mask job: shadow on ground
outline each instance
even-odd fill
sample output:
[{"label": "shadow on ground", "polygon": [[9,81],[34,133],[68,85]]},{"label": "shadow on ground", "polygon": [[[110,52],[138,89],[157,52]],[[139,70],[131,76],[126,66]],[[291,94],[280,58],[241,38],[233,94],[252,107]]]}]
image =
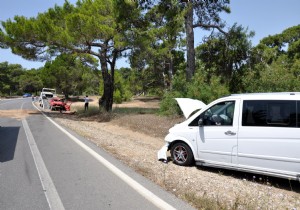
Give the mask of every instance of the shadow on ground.
[{"label": "shadow on ground", "polygon": [[20,127],[0,127],[0,162],[6,162],[12,160],[13,160],[14,156],[19,133]]},{"label": "shadow on ground", "polygon": [[264,185],[266,185],[281,189],[283,189],[294,192],[300,193],[300,179],[299,181],[291,180],[280,178],[262,175],[238,171],[223,169],[208,167],[201,166],[197,166],[197,169],[223,175],[224,176],[229,176],[233,177],[237,179],[245,180]]}]

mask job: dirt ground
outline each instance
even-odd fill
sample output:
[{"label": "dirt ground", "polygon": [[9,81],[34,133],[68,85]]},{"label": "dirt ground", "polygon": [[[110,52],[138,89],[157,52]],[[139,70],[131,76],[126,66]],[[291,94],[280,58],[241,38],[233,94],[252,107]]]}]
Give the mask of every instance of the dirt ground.
[{"label": "dirt ground", "polygon": [[[168,133],[168,129],[175,124],[185,120],[181,117],[164,117],[153,114],[134,113],[124,114],[114,114],[107,123],[99,119],[104,117],[102,115],[97,116],[81,118],[76,115],[61,114],[56,112],[48,112],[49,115],[62,125],[72,129],[98,146],[104,149],[136,171],[175,195],[180,198],[188,202],[197,209],[269,209],[267,210],[288,209],[295,210],[300,209],[300,183],[293,181],[268,177],[252,174],[212,168],[198,167],[194,166],[190,167],[181,167],[176,165],[171,162],[165,163],[157,161],[157,152],[164,144],[164,136]],[[160,102],[156,99],[145,100],[141,98],[130,102],[113,106],[116,107],[127,107],[158,108]],[[72,104],[72,109],[76,110],[79,107],[83,107],[83,102],[77,102]],[[97,97],[93,97],[90,106],[97,105]]]},{"label": "dirt ground", "polygon": [[30,115],[35,114],[40,114],[40,112],[39,111],[25,110],[0,110],[0,117],[9,117],[17,119],[21,119]]}]

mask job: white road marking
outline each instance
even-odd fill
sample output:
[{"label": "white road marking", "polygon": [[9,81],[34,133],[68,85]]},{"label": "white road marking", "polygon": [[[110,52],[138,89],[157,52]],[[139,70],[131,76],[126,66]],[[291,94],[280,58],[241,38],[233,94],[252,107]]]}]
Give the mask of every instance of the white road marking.
[{"label": "white road marking", "polygon": [[58,194],[55,186],[51,178],[43,160],[30,129],[26,120],[27,119],[23,119],[22,122],[27,138],[30,149],[35,163],[44,192],[50,209],[57,210],[63,210],[65,209],[60,198]]},{"label": "white road marking", "polygon": [[[176,210],[176,208],[175,208],[160,198],[133,179],[126,174],[108,161],[89,147],[82,142],[63,128],[50,118],[47,116],[42,112],[43,115],[58,128],[64,133],[72,140],[85,150],[97,160],[110,170],[112,172],[126,183],[149,201],[159,208],[161,209],[172,210]],[[36,109],[40,110],[39,108],[35,106],[34,102],[33,104]]]}]

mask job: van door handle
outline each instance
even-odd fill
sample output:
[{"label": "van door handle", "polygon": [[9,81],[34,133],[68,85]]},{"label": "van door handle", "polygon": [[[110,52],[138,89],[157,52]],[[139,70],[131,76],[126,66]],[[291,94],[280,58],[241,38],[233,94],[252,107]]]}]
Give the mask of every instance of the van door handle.
[{"label": "van door handle", "polygon": [[226,130],[225,135],[230,135],[231,136],[236,135],[236,133],[231,131],[227,131]]}]

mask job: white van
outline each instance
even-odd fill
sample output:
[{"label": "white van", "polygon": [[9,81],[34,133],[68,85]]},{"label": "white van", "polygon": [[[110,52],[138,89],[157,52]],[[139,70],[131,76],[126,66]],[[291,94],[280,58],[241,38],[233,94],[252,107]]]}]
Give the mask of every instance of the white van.
[{"label": "white van", "polygon": [[51,98],[56,97],[56,90],[51,88],[43,88],[40,94],[39,101],[40,106],[44,108],[45,109],[45,105],[47,105],[46,109],[47,108],[49,108],[49,106],[48,99]]},{"label": "white van", "polygon": [[[207,166],[217,167],[273,176],[297,180],[300,180],[300,93],[265,93],[237,94],[221,98],[207,105],[190,99],[177,99],[178,102],[188,120],[176,125],[169,130],[169,134],[165,138],[166,144],[158,153],[158,160],[167,161],[167,152],[169,149],[174,163],[180,165],[185,166],[193,164]],[[187,116],[194,112],[194,113],[189,117]]]},{"label": "white van", "polygon": [[51,88],[43,88],[40,94],[40,98],[43,99],[56,97],[56,90]]}]

